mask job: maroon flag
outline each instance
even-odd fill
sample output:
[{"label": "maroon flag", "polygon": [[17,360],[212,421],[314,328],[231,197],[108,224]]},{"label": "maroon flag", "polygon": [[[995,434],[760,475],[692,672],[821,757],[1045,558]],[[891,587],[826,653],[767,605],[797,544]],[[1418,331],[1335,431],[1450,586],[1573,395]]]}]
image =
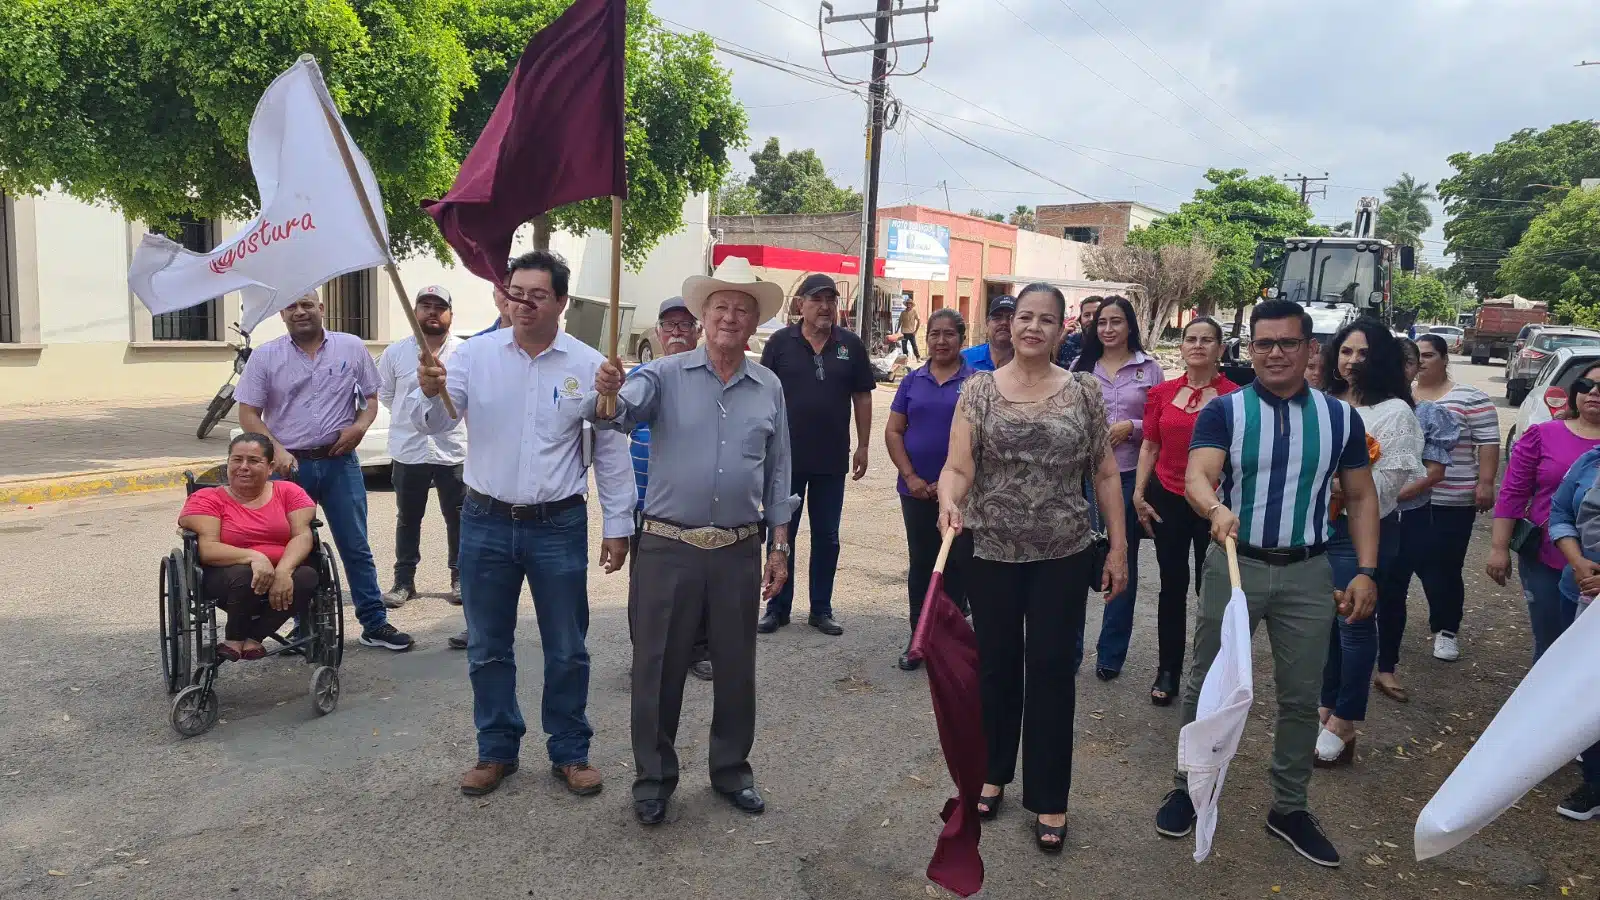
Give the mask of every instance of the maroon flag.
[{"label": "maroon flag", "polygon": [[602,196],[625,196],[624,117],[625,0],[577,0],[561,16],[530,39],[490,119],[464,161],[450,192],[441,200],[422,203],[468,269],[488,281],[501,282],[516,229],[533,218],[565,204]]},{"label": "maroon flag", "polygon": [[980,823],[976,807],[986,775],[987,752],[982,724],[977,643],[974,632],[953,601],[944,593],[942,570],[933,573],[909,655],[924,660],[942,749],[958,795],[948,800],[940,816],[945,822],[926,873],[930,880],[961,896],[970,896],[981,889],[985,872],[979,851]]}]

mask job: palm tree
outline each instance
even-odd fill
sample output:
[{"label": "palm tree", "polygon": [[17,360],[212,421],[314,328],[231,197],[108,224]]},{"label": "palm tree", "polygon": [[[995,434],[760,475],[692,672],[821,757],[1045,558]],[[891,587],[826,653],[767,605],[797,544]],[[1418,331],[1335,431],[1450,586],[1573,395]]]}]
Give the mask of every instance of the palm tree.
[{"label": "palm tree", "polygon": [[1425,202],[1437,198],[1429,183],[1418,182],[1408,173],[1403,173],[1395,183],[1384,189],[1385,202],[1380,209],[1376,227],[1377,236],[1399,245],[1418,246],[1421,242],[1420,235],[1432,226],[1433,218]]},{"label": "palm tree", "polygon": [[1022,229],[1030,231],[1034,230],[1036,220],[1034,210],[1026,205],[1018,205],[1009,218],[1009,223]]}]

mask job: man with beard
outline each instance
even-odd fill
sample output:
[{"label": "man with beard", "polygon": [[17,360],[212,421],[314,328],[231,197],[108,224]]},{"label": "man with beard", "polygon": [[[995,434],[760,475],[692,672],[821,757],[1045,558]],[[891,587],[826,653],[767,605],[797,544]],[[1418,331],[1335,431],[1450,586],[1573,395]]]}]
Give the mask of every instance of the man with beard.
[{"label": "man with beard", "polygon": [[[662,303],[658,317],[657,334],[665,357],[694,350],[698,344],[700,328],[697,320],[689,311],[682,297],[672,297]],[[643,533],[645,501],[648,485],[650,454],[650,424],[642,421],[630,432],[631,452],[638,497],[629,561],[631,570],[637,561],[639,544]],[[710,681],[714,675],[707,645],[706,626],[702,621],[692,654],[690,672],[701,680]],[[629,378],[646,365],[641,363],[628,371]],[[633,617],[630,603],[629,629],[631,642]]]},{"label": "man with beard", "polygon": [[1011,322],[1016,309],[1016,299],[1008,294],[993,298],[990,304],[987,321],[988,343],[968,348],[962,354],[968,364],[978,371],[993,371],[1010,362],[1014,355],[1011,332]]},{"label": "man with beard", "polygon": [[389,624],[367,535],[367,497],[360,464],[355,451],[377,414],[378,373],[361,337],[323,329],[324,303],[316,293],[307,293],[281,312],[288,334],[265,343],[252,353],[235,393],[242,430],[268,435],[274,443],[273,473],[294,479],[320,507],[339,553],[357,617],[363,628],[361,644],[404,652],[412,647],[412,638]]},{"label": "man with beard", "polygon": [[[458,420],[445,432],[435,435],[421,433],[410,421],[410,394],[418,385],[419,350],[413,334],[390,345],[378,359],[379,401],[391,410],[388,449],[392,462],[391,478],[397,508],[396,557],[393,588],[384,595],[384,605],[393,610],[417,596],[413,580],[420,560],[420,529],[427,506],[430,488],[436,489],[447,532],[450,581],[449,603],[461,604],[457,562],[460,515],[464,489],[462,477],[466,437],[465,422]],[[445,365],[463,340],[449,333],[453,317],[451,293],[441,286],[429,286],[416,295],[415,312],[428,354]]]}]

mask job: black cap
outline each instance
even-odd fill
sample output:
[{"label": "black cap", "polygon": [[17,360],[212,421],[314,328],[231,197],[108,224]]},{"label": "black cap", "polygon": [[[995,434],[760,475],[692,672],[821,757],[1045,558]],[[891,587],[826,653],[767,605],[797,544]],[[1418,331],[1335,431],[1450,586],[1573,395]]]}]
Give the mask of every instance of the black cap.
[{"label": "black cap", "polygon": [[1017,304],[1015,297],[1008,295],[1002,295],[992,299],[987,313],[991,317],[1000,312],[1015,312]]},{"label": "black cap", "polygon": [[821,273],[815,273],[806,277],[801,284],[797,295],[801,297],[809,297],[821,291],[827,290],[839,294],[836,283],[829,275]]}]

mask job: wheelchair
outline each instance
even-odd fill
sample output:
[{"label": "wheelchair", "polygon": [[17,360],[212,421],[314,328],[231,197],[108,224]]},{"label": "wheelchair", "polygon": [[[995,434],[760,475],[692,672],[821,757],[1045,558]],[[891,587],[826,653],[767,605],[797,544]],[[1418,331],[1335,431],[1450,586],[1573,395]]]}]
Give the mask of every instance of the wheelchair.
[{"label": "wheelchair", "polygon": [[[203,575],[196,533],[181,528],[182,544],[161,560],[159,576],[159,616],[161,657],[167,692],[172,696],[170,724],[183,737],[193,737],[209,731],[218,721],[219,705],[214,687],[218,670],[225,660],[219,653],[218,605],[202,591]],[[344,606],[340,574],[333,551],[320,537],[320,521],[311,521],[313,548],[305,563],[316,569],[319,579],[307,616],[287,637],[276,633],[268,638],[278,644],[266,656],[301,655],[313,669],[310,684],[311,707],[318,716],[334,712],[340,695],[339,667],[342,660],[344,637]],[[220,486],[226,482],[225,466],[219,465],[198,475],[185,472],[186,489],[189,495],[202,488]]]}]

